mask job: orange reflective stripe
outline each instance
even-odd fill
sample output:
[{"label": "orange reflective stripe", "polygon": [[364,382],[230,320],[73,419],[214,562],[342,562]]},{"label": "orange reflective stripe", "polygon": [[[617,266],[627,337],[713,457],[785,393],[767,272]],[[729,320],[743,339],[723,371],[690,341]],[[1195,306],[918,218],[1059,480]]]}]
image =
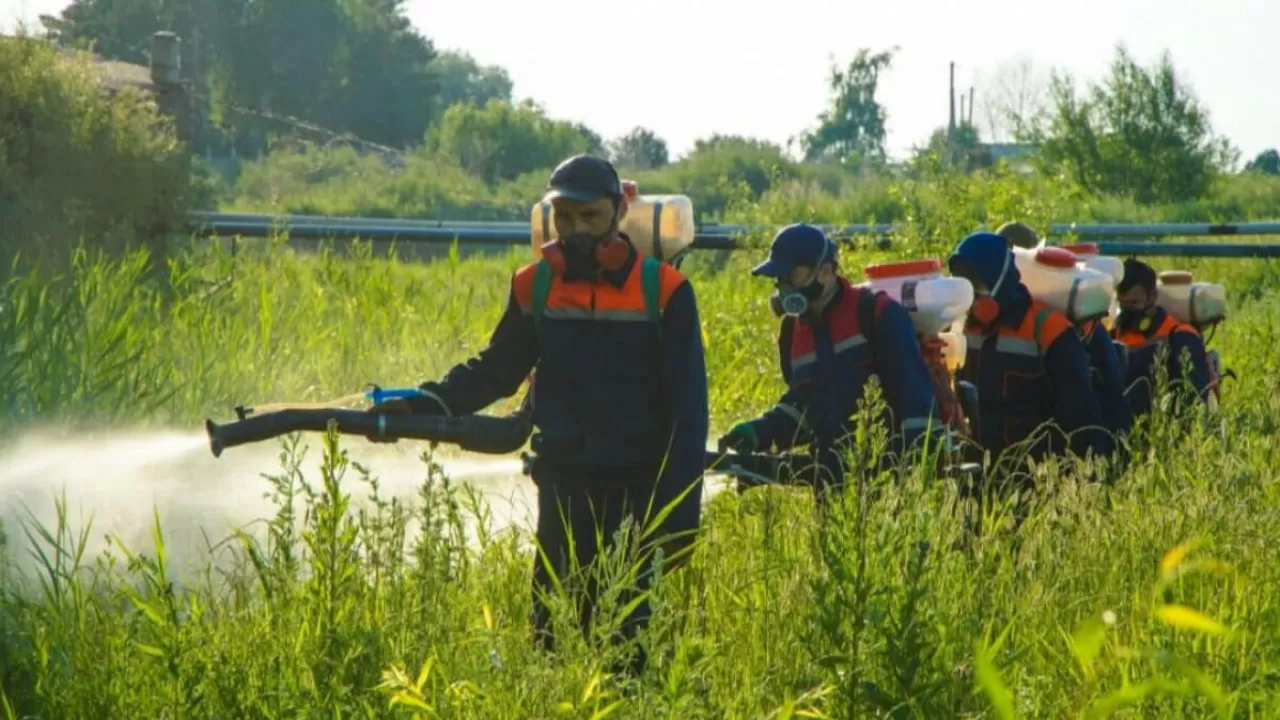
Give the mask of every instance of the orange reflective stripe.
[{"label": "orange reflective stripe", "polygon": [[[661,266],[660,278],[659,309],[664,311],[670,299],[678,288],[686,281],[686,277],[676,268],[667,263],[663,262]],[[638,273],[632,272],[634,278]]]},{"label": "orange reflective stripe", "polygon": [[[566,283],[558,276],[553,278],[546,302],[545,314],[547,318],[575,318],[624,321],[648,321],[648,314],[646,308],[640,264],[636,262],[621,289],[608,282],[578,282]],[[667,297],[674,291],[674,286],[668,289],[669,280],[664,277],[661,288]]]},{"label": "orange reflective stripe", "polygon": [[[1028,337],[1038,342],[1042,351],[1046,349],[1064,333],[1071,329],[1071,324],[1063,313],[1051,309],[1043,302],[1033,301],[1029,312],[1020,330],[1026,332]],[[1036,318],[1042,312],[1048,310],[1048,314],[1041,323],[1039,327],[1039,336],[1035,337],[1036,327]]]},{"label": "orange reflective stripe", "polygon": [[1148,336],[1145,332],[1131,330],[1123,332],[1115,338],[1129,348],[1136,349],[1158,345],[1167,341],[1173,332],[1190,332],[1199,338],[1199,332],[1192,326],[1179,324],[1172,316],[1166,315],[1164,321]]},{"label": "orange reflective stripe", "polygon": [[512,284],[516,302],[524,313],[531,313],[532,309],[535,273],[537,264],[536,262],[524,266],[517,270],[512,279]]},{"label": "orange reflective stripe", "polygon": [[559,276],[553,276],[546,303],[548,315],[555,309],[576,308],[591,309],[593,284],[587,281],[568,283],[563,282]]},{"label": "orange reflective stripe", "polygon": [[1152,335],[1151,340],[1167,338],[1171,333],[1175,331],[1178,325],[1177,321],[1171,316],[1166,314],[1162,323]]},{"label": "orange reflective stripe", "polygon": [[1143,333],[1134,331],[1125,331],[1115,339],[1130,348],[1139,348],[1145,346],[1147,342],[1147,338]]},{"label": "orange reflective stripe", "polygon": [[997,351],[1006,353],[1031,357],[1041,356],[1055,340],[1072,327],[1065,315],[1038,301],[1033,301],[1025,315],[1021,324],[1016,328],[1000,327],[996,343]]}]

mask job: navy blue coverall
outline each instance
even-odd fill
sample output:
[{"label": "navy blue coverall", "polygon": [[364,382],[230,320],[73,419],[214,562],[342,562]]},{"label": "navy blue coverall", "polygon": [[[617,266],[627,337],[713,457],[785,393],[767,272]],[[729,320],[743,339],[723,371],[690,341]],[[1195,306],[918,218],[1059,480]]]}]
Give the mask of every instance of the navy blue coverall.
[{"label": "navy blue coverall", "polygon": [[1105,328],[1098,321],[1090,321],[1080,330],[1094,377],[1094,381],[1105,426],[1115,435],[1127,434],[1133,427],[1133,413],[1125,393],[1125,377],[1121,369],[1119,354],[1124,348],[1118,348]]},{"label": "navy blue coverall", "polygon": [[[1006,450],[1036,436],[1025,450],[1029,458],[1037,460],[1069,450],[1077,454],[1111,455],[1115,442],[1105,427],[1084,344],[1064,315],[1031,298],[1012,259],[1007,242],[1002,236],[985,232],[971,234],[960,243],[950,260],[953,274],[960,265],[972,269],[992,292],[1000,311],[992,326],[982,326],[971,314],[965,328],[967,351],[961,377],[978,389],[980,411],[973,431],[982,448],[998,459]],[[1057,426],[1042,434],[1036,432],[1047,421]]]},{"label": "navy blue coverall", "polygon": [[[535,262],[516,271],[507,305],[486,350],[450,370],[441,382],[421,386],[438,397],[453,415],[469,414],[516,393],[531,371],[535,370],[532,449],[538,454],[531,473],[538,490],[537,540],[561,579],[566,576],[568,552],[574,552],[583,568],[597,556],[595,533],[600,531],[608,548],[625,515],[633,516],[642,529],[662,508],[687,491],[650,542],[661,541],[669,553],[690,543],[700,521],[702,486],[709,421],[705,358],[693,285],[670,264],[661,264],[660,326],[647,321],[638,254],[632,244],[629,261],[617,271],[604,271],[598,281],[569,274],[553,278],[545,303],[545,314],[539,322],[533,315]],[[540,558],[535,558],[533,622],[544,647],[554,646],[544,594],[552,589],[551,577]],[[649,605],[646,600],[631,614],[623,633],[630,637],[648,622]],[[589,586],[581,620],[584,632],[590,627],[596,589]],[[432,401],[418,398],[416,411],[431,411]],[[685,534],[680,540],[664,541],[673,533]],[[647,572],[639,579],[642,587],[650,580]]]},{"label": "navy blue coverall", "polygon": [[1128,347],[1127,397],[1135,415],[1144,415],[1152,410],[1155,375],[1155,363],[1158,350],[1167,345],[1166,367],[1170,384],[1185,380],[1182,366],[1184,351],[1190,354],[1191,374],[1182,384],[1188,384],[1201,400],[1208,396],[1210,381],[1207,352],[1202,337],[1194,327],[1180,323],[1162,308],[1157,307],[1145,330],[1116,327],[1114,331],[1116,339]]},{"label": "navy blue coverall", "polygon": [[865,329],[860,306],[860,295],[869,292],[840,277],[837,291],[817,322],[784,317],[778,341],[780,367],[788,389],[776,405],[752,422],[761,450],[773,445],[782,451],[807,441],[836,487],[846,480],[840,450],[842,441],[855,429],[857,407],[871,374],[878,374],[888,410],[886,421],[892,440],[889,452],[898,456],[916,444],[927,430],[937,438],[947,431],[938,417],[932,383],[911,319],[902,305],[883,293],[873,296],[871,318],[875,327]]}]

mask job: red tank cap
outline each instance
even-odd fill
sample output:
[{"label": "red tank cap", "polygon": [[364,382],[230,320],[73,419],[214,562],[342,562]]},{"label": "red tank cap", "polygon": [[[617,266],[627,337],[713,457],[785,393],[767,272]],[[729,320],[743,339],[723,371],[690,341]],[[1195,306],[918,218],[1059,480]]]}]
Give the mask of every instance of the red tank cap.
[{"label": "red tank cap", "polygon": [[1075,244],[1058,246],[1076,255],[1096,255],[1100,253],[1096,243],[1079,243]]},{"label": "red tank cap", "polygon": [[1067,269],[1074,268],[1077,262],[1076,257],[1073,253],[1060,247],[1051,246],[1047,246],[1038,250],[1035,256],[1035,261],[1040,264],[1052,267]]},{"label": "red tank cap", "polygon": [[1161,284],[1170,285],[1188,285],[1192,283],[1192,273],[1184,271],[1164,271],[1159,274],[1159,280]]},{"label": "red tank cap", "polygon": [[873,264],[866,266],[865,271],[866,276],[871,279],[883,279],[940,273],[942,269],[942,264],[940,260],[933,258],[932,259],[905,261]]},{"label": "red tank cap", "polygon": [[628,199],[633,199],[638,196],[638,185],[635,181],[629,180],[623,180],[621,183],[624,197]]}]

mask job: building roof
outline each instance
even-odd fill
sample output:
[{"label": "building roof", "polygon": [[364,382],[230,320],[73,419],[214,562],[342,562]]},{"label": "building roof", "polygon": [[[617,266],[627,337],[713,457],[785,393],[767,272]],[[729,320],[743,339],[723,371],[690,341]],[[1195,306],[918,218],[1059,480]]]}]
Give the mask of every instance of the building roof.
[{"label": "building roof", "polygon": [[[115,92],[130,86],[152,93],[155,89],[149,66],[113,60],[105,59],[97,55],[54,45],[57,50],[66,55],[84,54],[88,56],[92,68],[99,77],[103,85],[110,91]],[[34,37],[0,33],[0,40],[15,40],[19,39],[38,40]]]},{"label": "building roof", "polygon": [[1037,146],[1029,144],[1005,143],[988,143],[983,146],[991,153],[993,158],[1017,158],[1024,157],[1036,154]]},{"label": "building roof", "polygon": [[154,91],[155,87],[152,81],[150,68],[132,63],[102,59],[96,55],[92,57],[93,66],[105,87],[113,92],[132,86],[148,92]]}]

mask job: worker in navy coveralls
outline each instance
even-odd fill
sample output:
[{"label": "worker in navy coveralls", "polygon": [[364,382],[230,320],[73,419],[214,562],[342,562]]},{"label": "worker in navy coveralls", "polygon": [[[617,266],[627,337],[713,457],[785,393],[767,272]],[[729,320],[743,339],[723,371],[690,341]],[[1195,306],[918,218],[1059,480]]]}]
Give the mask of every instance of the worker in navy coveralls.
[{"label": "worker in navy coveralls", "polygon": [[787,226],[775,234],[767,260],[752,270],[752,275],[773,278],[777,290],[775,311],[783,315],[778,343],[781,372],[788,388],[776,405],[757,418],[737,424],[719,440],[720,447],[748,453],[775,447],[782,451],[807,442],[824,470],[824,487],[819,486],[818,499],[824,503],[827,490],[842,486],[847,478],[842,457],[855,427],[856,414],[870,375],[879,375],[888,412],[884,420],[891,440],[886,459],[900,457],[928,432],[937,447],[946,428],[937,418],[933,386],[911,319],[904,307],[885,294],[856,286],[838,272],[837,247],[819,228],[804,223]]},{"label": "worker in navy coveralls", "polygon": [[[1130,257],[1124,264],[1124,275],[1118,286],[1120,311],[1113,334],[1116,340],[1126,346],[1128,354],[1127,396],[1136,417],[1152,412],[1157,361],[1162,355],[1170,387],[1179,395],[1189,395],[1202,402],[1210,396],[1211,375],[1207,352],[1203,338],[1195,327],[1177,320],[1158,304],[1157,274],[1152,266]],[[1185,356],[1190,358],[1189,374],[1182,370]]]},{"label": "worker in navy coveralls", "polygon": [[1113,437],[1106,430],[1084,345],[1064,314],[1031,297],[1014,262],[1014,256],[1006,238],[991,232],[975,232],[962,240],[948,261],[952,275],[968,279],[973,286],[975,299],[965,324],[966,358],[960,377],[978,389],[980,411],[975,430],[980,447],[996,459],[1015,446],[1033,460],[1070,452],[1079,456],[1112,454],[1114,447]]},{"label": "worker in navy coveralls", "polygon": [[[596,533],[601,533],[607,549],[624,518],[631,517],[643,528],[667,505],[675,506],[653,538],[663,546],[669,567],[675,554],[687,554],[700,522],[701,484],[708,430],[708,393],[702,336],[694,288],[671,264],[639,257],[631,240],[618,230],[628,206],[618,174],[609,162],[584,154],[566,160],[551,173],[547,194],[558,239],[544,247],[542,258],[515,271],[506,308],[486,349],[448,372],[441,381],[422,384],[423,395],[399,406],[399,411],[459,415],[475,413],[499,399],[512,396],[534,371],[532,478],[538,490],[537,542],[558,578],[568,574],[570,552],[584,568],[597,557]],[[548,650],[554,646],[545,594],[552,588],[552,577],[541,557],[535,557],[533,623],[536,636]],[[631,639],[649,620],[647,599],[624,621],[623,636]],[[583,632],[589,631],[597,590],[589,580],[580,618]],[[645,654],[638,649],[627,669],[638,672],[645,666]],[[637,582],[641,591],[652,581],[646,571]]]},{"label": "worker in navy coveralls", "polygon": [[[1132,430],[1133,414],[1125,394],[1125,381],[1121,355],[1124,347],[1114,340],[1099,319],[1088,319],[1074,325],[1084,345],[1104,423],[1107,429],[1118,438],[1128,434]],[[1040,239],[1030,227],[1020,222],[1007,222],[996,231],[1010,243],[1010,247],[1034,249],[1042,244]],[[1117,442],[1116,450],[1122,449]]]}]

